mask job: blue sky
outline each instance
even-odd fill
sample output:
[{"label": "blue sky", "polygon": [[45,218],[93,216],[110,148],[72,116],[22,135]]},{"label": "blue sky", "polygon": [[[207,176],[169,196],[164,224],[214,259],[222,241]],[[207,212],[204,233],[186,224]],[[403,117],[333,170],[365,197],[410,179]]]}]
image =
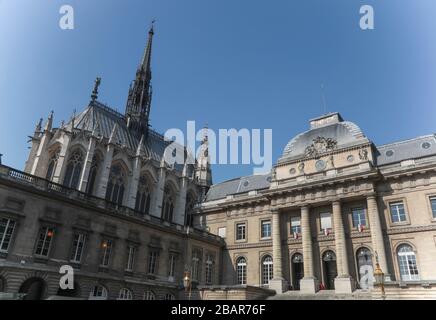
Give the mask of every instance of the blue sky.
[{"label": "blue sky", "polygon": [[[324,83],[328,111],[339,111],[345,119],[356,122],[377,145],[435,132],[436,100],[436,2],[432,0],[391,0],[375,1],[329,0],[221,1],[203,0],[38,0],[0,0],[0,152],[4,154],[3,163],[22,169],[28,153],[27,136],[32,134],[37,120],[54,110],[56,124],[71,117],[73,109],[82,110],[88,102],[95,77],[102,76],[99,100],[123,112],[129,84],[133,77],[145,44],[149,22],[157,18],[152,64],[154,93],[151,118],[153,127],[161,133],[171,128],[185,128],[187,120],[195,120],[200,126],[207,122],[210,128],[273,128],[273,162],[279,157],[288,140],[308,127],[308,120],[323,113],[319,84]],[[215,182],[253,173],[251,166],[214,165]],[[359,7],[365,4],[373,5],[375,12],[375,31],[362,31],[359,27]],[[59,29],[59,8],[65,3],[75,8],[75,29],[67,31]]]}]

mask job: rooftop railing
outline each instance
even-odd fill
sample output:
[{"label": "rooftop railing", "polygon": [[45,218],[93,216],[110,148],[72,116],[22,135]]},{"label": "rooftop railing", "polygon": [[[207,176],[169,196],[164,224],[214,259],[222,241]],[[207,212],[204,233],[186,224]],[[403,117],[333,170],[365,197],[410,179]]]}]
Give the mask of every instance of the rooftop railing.
[{"label": "rooftop railing", "polygon": [[59,196],[85,203],[87,206],[91,205],[103,210],[120,215],[129,216],[144,221],[161,226],[169,227],[178,231],[187,233],[216,240],[221,240],[220,237],[198,228],[189,227],[165,220],[155,216],[137,211],[129,207],[117,204],[101,198],[65,186],[15,169],[4,165],[0,165],[0,178],[12,181],[35,188],[35,189],[55,194]]}]

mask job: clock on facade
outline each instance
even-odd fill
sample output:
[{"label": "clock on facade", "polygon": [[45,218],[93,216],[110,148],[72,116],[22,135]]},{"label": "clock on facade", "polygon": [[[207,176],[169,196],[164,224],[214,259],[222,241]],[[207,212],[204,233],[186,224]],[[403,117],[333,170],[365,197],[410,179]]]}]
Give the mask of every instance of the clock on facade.
[{"label": "clock on facade", "polygon": [[318,171],[321,171],[325,169],[326,167],[326,162],[323,160],[318,160],[317,162],[316,160],[315,166]]}]

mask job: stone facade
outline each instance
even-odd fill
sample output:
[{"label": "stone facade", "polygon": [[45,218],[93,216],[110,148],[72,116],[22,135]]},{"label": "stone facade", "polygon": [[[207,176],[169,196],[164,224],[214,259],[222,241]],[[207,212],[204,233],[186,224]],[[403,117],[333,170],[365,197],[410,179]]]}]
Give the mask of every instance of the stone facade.
[{"label": "stone facade", "polygon": [[[129,91],[125,114],[121,114],[97,100],[101,79],[97,77],[88,106],[78,115],[74,114],[66,124],[63,120],[59,127],[54,127],[53,111],[42,127],[42,119],[38,122],[31,140],[30,153],[23,172],[0,165],[0,291],[11,294],[24,293],[28,299],[45,298],[56,295],[98,299],[179,299],[185,272],[191,273],[192,285],[219,285],[222,239],[194,226],[194,205],[203,199],[212,181],[207,152],[208,144],[206,136],[202,145],[203,154],[193,163],[172,163],[168,160],[173,153],[182,155],[183,159],[189,155],[184,147],[173,143],[149,128],[149,117],[151,105],[151,49],[154,32],[152,27],[143,57]],[[59,290],[60,269],[64,264],[74,267],[75,290]]]},{"label": "stone facade", "polygon": [[[246,264],[244,284],[274,289],[278,292],[300,289],[302,294],[314,293],[321,289],[333,289],[339,294],[346,294],[362,288],[369,290],[373,287],[373,271],[377,261],[385,274],[387,284],[399,283],[419,286],[434,282],[436,275],[436,202],[436,142],[433,135],[378,147],[368,140],[356,125],[342,120],[339,114],[333,113],[311,121],[311,129],[292,139],[270,175],[263,177],[271,183],[266,186],[256,182],[250,187],[253,177],[243,177],[235,182],[231,181],[212,186],[200,210],[204,223],[212,234],[225,235],[226,246],[223,253],[223,284],[227,285],[241,283],[238,268],[238,259],[243,257]],[[273,257],[273,275],[268,275],[268,266],[263,260],[266,255]],[[238,192],[231,191],[233,182],[245,185],[245,189]],[[244,224],[245,236],[238,238],[237,227]],[[266,224],[273,228],[269,232]]]},{"label": "stone facade", "polygon": [[[25,293],[28,299],[46,298],[57,295],[97,299],[186,299],[183,278],[187,271],[193,283],[192,290],[196,299],[246,299],[265,298],[273,292],[300,291],[302,296],[312,295],[321,290],[334,290],[336,295],[347,295],[359,289],[371,292],[374,282],[373,273],[377,263],[384,272],[388,292],[404,292],[411,287],[414,294],[432,291],[436,280],[436,137],[431,135],[381,146],[374,145],[356,124],[345,120],[336,112],[310,120],[310,129],[291,139],[269,174],[238,178],[213,185],[208,153],[208,137],[204,137],[198,159],[193,163],[169,163],[169,155],[182,154],[185,161],[190,155],[187,149],[168,140],[148,127],[151,104],[151,49],[154,32],[151,27],[145,52],[129,91],[125,114],[121,114],[97,100],[101,79],[97,78],[89,103],[83,111],[54,128],[54,114],[50,114],[43,128],[41,119],[36,126],[24,172],[0,164],[0,291],[9,294]],[[74,268],[76,290],[67,291],[59,289],[60,267],[67,264]]]},{"label": "stone facade", "polygon": [[[16,222],[7,250],[0,251],[0,277],[2,281],[2,292],[13,293],[28,292],[27,279],[31,284],[42,280],[43,286],[40,298],[67,294],[59,289],[60,269],[61,265],[69,265],[74,267],[75,290],[67,295],[79,298],[98,298],[91,295],[96,286],[102,286],[107,290],[107,299],[118,299],[122,289],[128,289],[134,299],[143,299],[147,291],[152,292],[155,299],[178,298],[183,289],[183,276],[187,266],[190,266],[194,251],[199,250],[199,277],[196,284],[206,284],[205,265],[208,256],[213,257],[211,284],[219,284],[220,253],[223,242],[219,237],[181,225],[164,221],[151,215],[141,215],[127,207],[114,207],[107,201],[58,186],[54,188],[45,180],[30,176],[2,165],[0,169],[0,218]],[[47,254],[37,253],[41,231],[45,227],[50,227],[53,233]],[[83,235],[85,239],[80,261],[71,257],[75,250],[74,240],[76,235]],[[111,252],[106,263],[101,262],[105,240],[111,240]],[[152,273],[149,268],[151,252],[157,252],[156,265]],[[129,247],[136,248],[132,264],[128,267]],[[170,256],[174,257],[174,265],[170,264]]]}]

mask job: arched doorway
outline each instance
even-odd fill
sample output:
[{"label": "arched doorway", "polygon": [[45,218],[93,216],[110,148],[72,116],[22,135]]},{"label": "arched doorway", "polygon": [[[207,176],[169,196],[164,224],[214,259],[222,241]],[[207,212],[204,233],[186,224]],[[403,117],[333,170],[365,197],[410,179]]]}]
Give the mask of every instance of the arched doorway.
[{"label": "arched doorway", "polygon": [[322,258],[323,262],[324,270],[324,274],[325,286],[327,290],[334,290],[335,288],[334,284],[334,280],[337,276],[336,256],[334,252],[329,250],[324,253]]},{"label": "arched doorway", "polygon": [[372,254],[368,248],[363,247],[357,250],[356,257],[358,270],[359,280],[359,284],[360,288],[364,290],[368,290],[373,288],[374,278],[374,271],[372,259]]},{"label": "arched doorway", "polygon": [[46,286],[44,281],[40,278],[31,278],[27,280],[20,286],[19,293],[25,293],[24,300],[41,300],[43,297],[45,289]]},{"label": "arched doorway", "polygon": [[293,290],[300,290],[300,281],[304,276],[304,272],[303,257],[301,253],[296,253],[292,256],[291,260],[292,276],[292,284]]}]

